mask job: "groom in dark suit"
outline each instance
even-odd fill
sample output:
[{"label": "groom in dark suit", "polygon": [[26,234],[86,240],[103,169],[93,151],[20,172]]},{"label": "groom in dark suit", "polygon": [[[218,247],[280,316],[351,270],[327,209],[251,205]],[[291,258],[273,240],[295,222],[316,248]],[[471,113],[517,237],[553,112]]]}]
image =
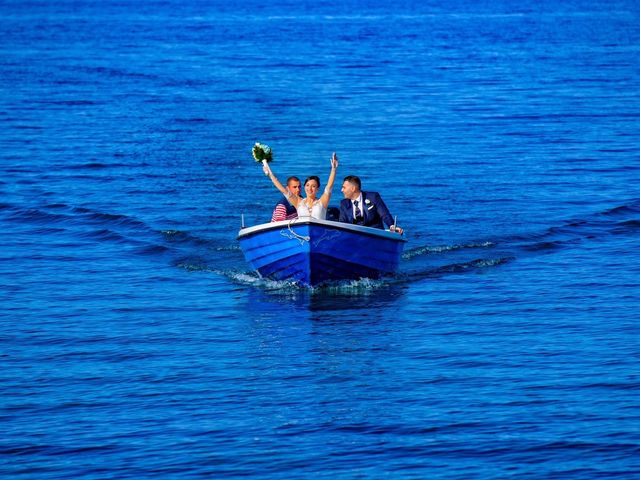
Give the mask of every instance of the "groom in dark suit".
[{"label": "groom in dark suit", "polygon": [[390,230],[403,234],[403,229],[395,225],[393,218],[381,197],[377,192],[365,192],[361,191],[361,182],[359,177],[350,175],[344,178],[343,184],[341,189],[345,198],[340,202],[340,211],[339,222],[350,223],[384,229],[384,224],[388,225]]}]

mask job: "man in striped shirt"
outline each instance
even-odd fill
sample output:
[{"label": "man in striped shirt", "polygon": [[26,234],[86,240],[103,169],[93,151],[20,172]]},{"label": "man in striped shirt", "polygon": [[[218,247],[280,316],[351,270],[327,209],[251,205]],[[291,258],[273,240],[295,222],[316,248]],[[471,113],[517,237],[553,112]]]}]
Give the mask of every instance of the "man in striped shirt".
[{"label": "man in striped shirt", "polygon": [[[272,215],[271,222],[294,219],[298,217],[296,208],[288,202],[287,197],[283,196],[274,208]],[[291,195],[300,195],[301,184],[298,177],[292,176],[287,179],[287,189]]]}]

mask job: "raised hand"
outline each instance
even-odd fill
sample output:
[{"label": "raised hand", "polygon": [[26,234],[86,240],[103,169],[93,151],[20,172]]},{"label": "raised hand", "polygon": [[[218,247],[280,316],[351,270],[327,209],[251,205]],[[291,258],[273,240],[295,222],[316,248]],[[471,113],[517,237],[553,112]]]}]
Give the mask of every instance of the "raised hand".
[{"label": "raised hand", "polygon": [[272,173],[267,161],[263,160],[262,162],[263,166],[263,171],[266,176],[268,176],[272,175]]}]

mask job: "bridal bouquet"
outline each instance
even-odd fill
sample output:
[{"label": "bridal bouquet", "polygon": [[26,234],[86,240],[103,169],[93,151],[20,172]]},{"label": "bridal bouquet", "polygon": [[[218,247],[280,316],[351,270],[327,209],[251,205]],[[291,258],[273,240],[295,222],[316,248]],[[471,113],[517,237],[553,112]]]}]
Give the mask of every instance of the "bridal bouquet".
[{"label": "bridal bouquet", "polygon": [[254,158],[256,162],[265,162],[263,161],[270,162],[273,158],[273,154],[271,148],[267,145],[261,144],[256,142],[252,149],[252,153]]}]

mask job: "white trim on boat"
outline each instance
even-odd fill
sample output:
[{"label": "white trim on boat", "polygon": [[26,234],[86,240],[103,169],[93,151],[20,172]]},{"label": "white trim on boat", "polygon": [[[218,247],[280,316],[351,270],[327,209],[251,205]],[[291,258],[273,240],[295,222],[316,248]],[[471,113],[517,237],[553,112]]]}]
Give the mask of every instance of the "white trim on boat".
[{"label": "white trim on boat", "polygon": [[309,217],[300,217],[295,219],[272,222],[256,225],[251,227],[241,228],[238,234],[238,239],[257,233],[276,229],[287,228],[304,225],[320,225],[339,230],[345,230],[363,234],[386,238],[399,241],[407,241],[404,236],[397,233],[382,229],[346,223],[327,220],[322,220]]}]

